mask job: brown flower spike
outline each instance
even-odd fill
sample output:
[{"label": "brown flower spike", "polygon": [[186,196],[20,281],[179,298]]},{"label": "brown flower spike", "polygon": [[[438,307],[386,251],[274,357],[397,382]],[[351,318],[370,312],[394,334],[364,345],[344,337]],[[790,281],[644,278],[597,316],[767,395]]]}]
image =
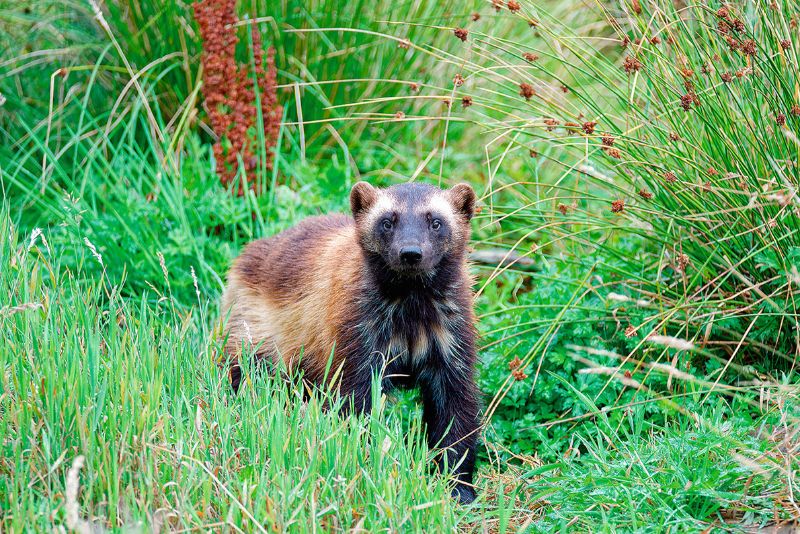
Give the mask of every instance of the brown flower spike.
[{"label": "brown flower spike", "polygon": [[[248,66],[237,63],[235,56],[238,41],[237,30],[236,0],[201,0],[193,4],[194,16],[198,23],[203,46],[201,60],[205,74],[202,89],[211,126],[218,139],[213,148],[218,174],[222,183],[227,185],[235,180],[241,159],[244,172],[254,171],[258,163],[254,145],[258,136],[252,133],[257,126],[258,103],[263,120],[265,147],[267,151],[265,164],[267,172],[272,169],[273,157],[272,149],[277,141],[282,113],[282,107],[278,105],[276,91],[277,86],[274,59],[274,49],[270,48],[265,55],[257,25],[252,25],[253,56],[254,72],[250,73]],[[244,187],[240,185],[238,194],[244,194]]]},{"label": "brown flower spike", "polygon": [[468,30],[467,30],[463,28],[455,28],[453,32],[455,33],[453,34],[463,42],[465,42],[467,39],[468,34]]},{"label": "brown flower spike", "polygon": [[619,213],[623,211],[625,206],[625,201],[621,199],[619,200],[612,201],[611,210],[614,213]]}]

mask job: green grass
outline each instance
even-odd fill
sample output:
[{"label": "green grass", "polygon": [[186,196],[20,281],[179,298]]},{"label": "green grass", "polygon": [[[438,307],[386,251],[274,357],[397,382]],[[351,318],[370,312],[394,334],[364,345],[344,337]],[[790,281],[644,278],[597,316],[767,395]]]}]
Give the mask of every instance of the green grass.
[{"label": "green grass", "polygon": [[[80,455],[86,460],[82,471],[77,471],[79,520],[112,527],[163,524],[175,529],[239,525],[248,530],[270,529],[303,531],[313,524],[335,530],[388,528],[411,531],[449,530],[458,525],[475,529],[502,524],[545,531],[556,528],[592,529],[600,523],[638,530],[654,523],[686,530],[729,520],[754,526],[793,514],[787,492],[798,461],[790,455],[796,446],[796,426],[786,426],[787,417],[797,417],[796,394],[784,394],[783,408],[753,421],[743,420],[736,408],[718,398],[696,426],[672,414],[664,424],[654,425],[645,406],[621,407],[617,422],[566,383],[564,395],[585,406],[591,425],[570,434],[567,454],[544,465],[533,457],[516,455],[510,460],[497,452],[501,442],[486,438],[485,462],[478,483],[483,499],[471,508],[459,508],[450,498],[446,479],[430,473],[429,453],[420,437],[420,413],[406,403],[379,402],[369,417],[344,419],[321,408],[323,397],[304,403],[300,383],[263,378],[233,397],[215,360],[217,341],[212,332],[216,315],[214,300],[199,289],[194,302],[179,306],[168,291],[159,298],[150,291],[137,298],[124,297],[125,288],[114,282],[104,267],[111,259],[88,242],[72,242],[78,266],[66,270],[49,233],[23,234],[8,221],[7,209],[3,216],[2,272],[0,286],[9,303],[0,314],[2,381],[0,432],[3,436],[0,475],[4,530],[45,529],[52,525],[69,525],[69,469]],[[168,289],[178,277],[192,275],[168,270],[161,274]]]},{"label": "green grass", "polygon": [[[334,412],[321,410],[321,397],[305,403],[299,381],[290,386],[276,378],[258,381],[234,398],[215,362],[216,343],[209,329],[214,308],[202,297],[188,313],[180,314],[169,296],[152,303],[144,299],[123,299],[106,275],[81,280],[83,271],[65,272],[46,244],[46,233],[33,240],[17,233],[3,217],[3,260],[2,294],[12,296],[11,305],[2,311],[2,412],[0,428],[3,437],[0,476],[4,531],[47,530],[50,525],[70,524],[66,471],[79,455],[85,457],[84,471],[79,472],[81,520],[125,528],[159,521],[175,529],[195,527],[210,528],[228,522],[251,530],[300,528],[317,523],[340,529],[361,524],[365,529],[420,529],[424,524],[449,530],[460,517],[442,477],[429,477],[427,451],[419,444],[420,418],[412,420],[406,432],[381,401],[369,417],[341,419]],[[100,263],[88,244],[78,253],[84,262]]]},{"label": "green grass", "polygon": [[[114,3],[106,14],[119,47],[113,46],[84,2],[65,7],[41,0],[28,12],[16,3],[0,3],[0,91],[7,97],[0,109],[0,437],[0,530],[105,529],[352,531],[735,531],[798,521],[799,413],[795,329],[797,213],[769,195],[799,189],[795,117],[778,130],[770,113],[795,101],[797,43],[781,54],[758,54],[755,75],[725,86],[700,75],[699,63],[721,51],[716,69],[744,66],[747,58],[718,49],[715,8],[684,20],[660,2],[643,2],[640,16],[628,5],[575,9],[575,2],[523,3],[520,15],[465,3],[379,4],[374,17],[354,3],[337,13],[323,0],[306,5],[246,3],[243,14],[276,17],[261,24],[278,47],[282,81],[312,83],[281,95],[288,114],[276,159],[275,187],[263,195],[236,197],[218,183],[201,107],[191,94],[197,89],[196,51],[184,5]],[[368,417],[343,419],[321,407],[328,398],[322,391],[305,403],[300,381],[263,377],[233,397],[217,364],[217,303],[229,264],[247,241],[279,231],[312,214],[346,210],[349,187],[360,178],[384,185],[410,179],[448,184],[467,179],[484,192],[474,226],[474,249],[517,250],[531,265],[474,265],[481,337],[479,383],[484,395],[486,426],[479,455],[478,502],[466,508],[452,502],[447,479],[432,472],[414,393],[382,400]],[[784,1],[774,13],[757,4],[742,10],[747,32],[763,48],[783,34],[795,7]],[[637,76],[625,75],[618,39],[670,27],[676,45],[647,47]],[[677,102],[683,79],[674,66],[680,53],[694,66],[703,103],[686,115]],[[377,36],[340,30],[286,33],[289,28],[365,28],[412,39],[409,51]],[[544,127],[544,117],[578,120],[598,120],[594,135]],[[746,204],[724,173],[740,172],[760,203]],[[123,90],[130,78],[121,55],[137,70],[164,57],[140,77],[141,90]],[[521,81],[533,83],[541,95],[527,103],[518,93]],[[602,149],[601,134],[614,135],[619,160]],[[422,82],[420,95],[380,79]],[[666,167],[679,173],[679,187],[661,182]],[[509,366],[516,357],[527,378],[514,381]],[[466,44],[453,37],[453,26],[470,28]],[[652,340],[650,334],[676,335],[684,344]],[[688,254],[690,269],[676,269],[678,252]],[[625,199],[623,213],[610,213],[610,202]],[[641,187],[657,194],[646,202],[636,194]],[[530,50],[541,57],[532,64],[521,58]],[[471,108],[458,105],[462,96],[474,97]],[[682,141],[669,144],[670,131],[679,131]],[[465,76],[465,85],[453,88],[456,73]],[[52,73],[67,65],[67,78]]]}]

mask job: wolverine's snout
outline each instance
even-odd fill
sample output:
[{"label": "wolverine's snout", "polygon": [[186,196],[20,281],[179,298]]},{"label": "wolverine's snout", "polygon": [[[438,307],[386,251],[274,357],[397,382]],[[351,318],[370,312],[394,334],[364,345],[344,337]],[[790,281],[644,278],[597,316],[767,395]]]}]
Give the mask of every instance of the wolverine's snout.
[{"label": "wolverine's snout", "polygon": [[400,259],[403,265],[408,266],[416,266],[421,262],[423,255],[421,247],[416,245],[407,245],[400,248]]}]

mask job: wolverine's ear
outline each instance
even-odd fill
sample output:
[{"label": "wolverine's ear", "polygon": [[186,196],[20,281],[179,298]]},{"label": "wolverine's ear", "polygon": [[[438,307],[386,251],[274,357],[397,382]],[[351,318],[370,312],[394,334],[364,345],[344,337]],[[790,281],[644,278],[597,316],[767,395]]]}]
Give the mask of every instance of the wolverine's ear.
[{"label": "wolverine's ear", "polygon": [[451,202],[456,211],[466,217],[467,220],[470,220],[474,214],[475,208],[476,196],[474,191],[471,186],[465,183],[460,183],[449,190],[448,193]]},{"label": "wolverine's ear", "polygon": [[358,217],[362,213],[370,208],[378,198],[378,190],[365,181],[359,181],[352,188],[350,196],[350,204],[352,213],[354,217]]}]

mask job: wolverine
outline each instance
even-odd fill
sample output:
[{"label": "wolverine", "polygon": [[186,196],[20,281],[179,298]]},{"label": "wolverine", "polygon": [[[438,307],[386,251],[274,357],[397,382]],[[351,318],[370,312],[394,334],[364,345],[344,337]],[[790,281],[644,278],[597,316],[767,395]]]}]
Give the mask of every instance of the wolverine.
[{"label": "wolverine", "polygon": [[462,183],[446,190],[414,182],[380,189],[359,181],[350,192],[351,215],[312,216],[276,236],[251,242],[233,264],[222,300],[222,313],[227,315],[225,348],[233,390],[238,391],[243,376],[239,362],[244,348],[254,355],[256,362],[284,363],[288,368],[299,367],[305,380],[323,387],[328,376],[337,376],[335,385],[359,414],[370,410],[372,378],[377,376],[385,393],[395,387],[419,387],[429,447],[445,450],[437,459],[438,466],[446,462],[457,481],[452,494],[464,504],[475,500],[472,483],[479,426],[479,394],[475,383],[476,339],[472,286],[466,260],[476,199],[472,187]]}]

